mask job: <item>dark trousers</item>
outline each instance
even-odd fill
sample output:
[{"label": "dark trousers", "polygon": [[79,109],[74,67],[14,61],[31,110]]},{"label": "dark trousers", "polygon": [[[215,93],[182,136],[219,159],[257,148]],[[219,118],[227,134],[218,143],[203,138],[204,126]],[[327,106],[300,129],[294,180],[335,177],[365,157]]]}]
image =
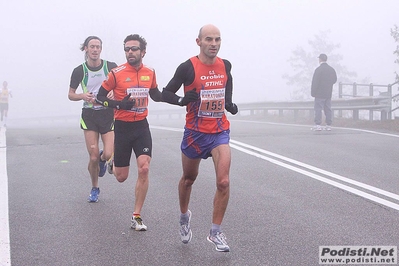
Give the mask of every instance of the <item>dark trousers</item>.
[{"label": "dark trousers", "polygon": [[324,99],[322,98],[315,98],[314,103],[314,110],[315,114],[314,121],[316,125],[321,125],[322,121],[322,112],[323,110],[326,118],[326,120],[325,121],[327,125],[331,125],[332,123],[332,115],[333,113],[331,107],[331,98]]}]

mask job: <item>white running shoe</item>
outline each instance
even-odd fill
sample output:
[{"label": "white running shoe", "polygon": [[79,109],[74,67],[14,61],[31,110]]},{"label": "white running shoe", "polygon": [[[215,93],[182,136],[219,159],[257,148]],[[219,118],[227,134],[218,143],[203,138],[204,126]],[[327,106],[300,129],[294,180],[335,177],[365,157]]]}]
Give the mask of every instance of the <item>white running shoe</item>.
[{"label": "white running shoe", "polygon": [[131,221],[131,228],[137,231],[145,231],[147,230],[147,226],[145,225],[144,224],[140,216],[132,216]]},{"label": "white running shoe", "polygon": [[217,232],[215,236],[209,235],[207,238],[207,240],[215,245],[215,249],[218,251],[223,252],[229,252],[230,250],[230,249],[226,241],[227,238],[226,237],[222,232]]},{"label": "white running shoe", "polygon": [[188,215],[189,217],[187,221],[181,221],[180,219],[180,231],[181,241],[185,244],[189,243],[191,241],[192,237],[192,232],[190,227],[190,223],[192,214],[190,210],[188,210]]},{"label": "white running shoe", "polygon": [[310,129],[314,130],[312,131],[322,131],[323,129],[320,125],[316,125]]}]

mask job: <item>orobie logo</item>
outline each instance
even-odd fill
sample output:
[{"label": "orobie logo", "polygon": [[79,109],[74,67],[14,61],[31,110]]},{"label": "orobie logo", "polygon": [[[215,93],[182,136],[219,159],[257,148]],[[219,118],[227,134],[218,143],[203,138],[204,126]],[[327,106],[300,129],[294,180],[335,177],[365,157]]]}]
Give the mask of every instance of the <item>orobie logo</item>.
[{"label": "orobie logo", "polygon": [[106,107],[108,107],[108,101],[104,101],[103,105]]},{"label": "orobie logo", "polygon": [[212,75],[206,76],[205,75],[200,77],[201,80],[206,80],[219,79],[223,79],[225,76],[222,74],[216,74]]},{"label": "orobie logo", "polygon": [[142,81],[149,81],[150,79],[150,77],[148,76],[141,76],[140,79]]}]

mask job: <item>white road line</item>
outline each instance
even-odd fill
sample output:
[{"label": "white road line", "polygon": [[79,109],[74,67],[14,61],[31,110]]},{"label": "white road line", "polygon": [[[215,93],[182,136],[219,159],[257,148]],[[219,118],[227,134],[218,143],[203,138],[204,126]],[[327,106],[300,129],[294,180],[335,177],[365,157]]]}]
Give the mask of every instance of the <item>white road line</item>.
[{"label": "white road line", "polygon": [[3,266],[7,265],[11,265],[10,248],[9,220],[8,205],[8,179],[7,174],[6,151],[6,140],[5,127],[0,128],[0,265]]},{"label": "white road line", "polygon": [[184,132],[184,129],[180,128],[162,127],[164,126],[154,126],[150,125],[150,128],[152,128],[164,130],[173,131],[180,132]]},{"label": "white road line", "polygon": [[389,207],[394,209],[399,210],[399,205],[397,204],[362,191],[348,186],[331,180],[310,172],[291,165],[285,163],[271,158],[249,150],[241,147],[231,143],[231,147],[232,147],[243,152],[254,156],[270,162],[276,164],[305,175],[333,186],[347,191],[359,196]]},{"label": "white road line", "polygon": [[[283,123],[273,122],[259,121],[243,120],[235,119],[231,121],[238,122],[250,123],[259,124],[264,124],[277,125],[288,126],[301,127],[305,127],[309,128],[313,126],[307,125],[293,124]],[[338,127],[333,127],[333,131],[335,128],[338,129],[342,129],[346,130],[362,132],[391,137],[399,138],[399,135],[397,134],[385,133],[369,130],[353,128]]]},{"label": "white road line", "polygon": [[344,182],[357,186],[362,188],[394,199],[399,201],[399,195],[390,192],[359,182],[325,170],[297,161],[268,151],[237,141],[231,140],[230,142],[255,151],[271,156],[302,167],[319,173]]}]

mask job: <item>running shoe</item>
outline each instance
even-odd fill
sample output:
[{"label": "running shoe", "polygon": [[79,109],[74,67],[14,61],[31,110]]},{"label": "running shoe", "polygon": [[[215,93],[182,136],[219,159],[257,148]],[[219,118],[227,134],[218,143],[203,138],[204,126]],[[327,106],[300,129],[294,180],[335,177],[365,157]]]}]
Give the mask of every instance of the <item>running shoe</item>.
[{"label": "running shoe", "polygon": [[88,198],[88,202],[98,202],[98,197],[100,193],[100,189],[97,187],[93,187],[91,190],[91,192]]},{"label": "running shoe", "polygon": [[113,173],[113,163],[114,161],[113,156],[108,160],[107,165],[107,167],[108,173],[112,175]]},{"label": "running shoe", "polygon": [[325,125],[325,130],[327,131],[331,131],[331,126],[327,125],[326,127]]},{"label": "running shoe", "polygon": [[322,131],[323,128],[319,125],[315,125],[312,129],[312,130],[317,131]]},{"label": "running shoe", "polygon": [[140,216],[132,216],[131,221],[131,228],[137,231],[145,231],[147,230],[147,226],[145,225],[144,224]]},{"label": "running shoe", "polygon": [[180,231],[181,241],[185,244],[189,243],[191,241],[192,237],[192,232],[190,227],[190,223],[192,214],[190,210],[188,210],[188,215],[189,217],[187,221],[184,221],[180,220]]},{"label": "running shoe", "polygon": [[103,177],[105,174],[107,166],[106,161],[102,161],[101,158],[102,153],[103,155],[103,150],[100,150],[99,162],[99,166],[100,170],[99,171],[99,177]]},{"label": "running shoe", "polygon": [[214,244],[217,251],[224,252],[229,252],[230,250],[229,246],[227,244],[226,240],[226,236],[221,232],[217,232],[215,236],[209,235],[207,238],[208,241]]}]

